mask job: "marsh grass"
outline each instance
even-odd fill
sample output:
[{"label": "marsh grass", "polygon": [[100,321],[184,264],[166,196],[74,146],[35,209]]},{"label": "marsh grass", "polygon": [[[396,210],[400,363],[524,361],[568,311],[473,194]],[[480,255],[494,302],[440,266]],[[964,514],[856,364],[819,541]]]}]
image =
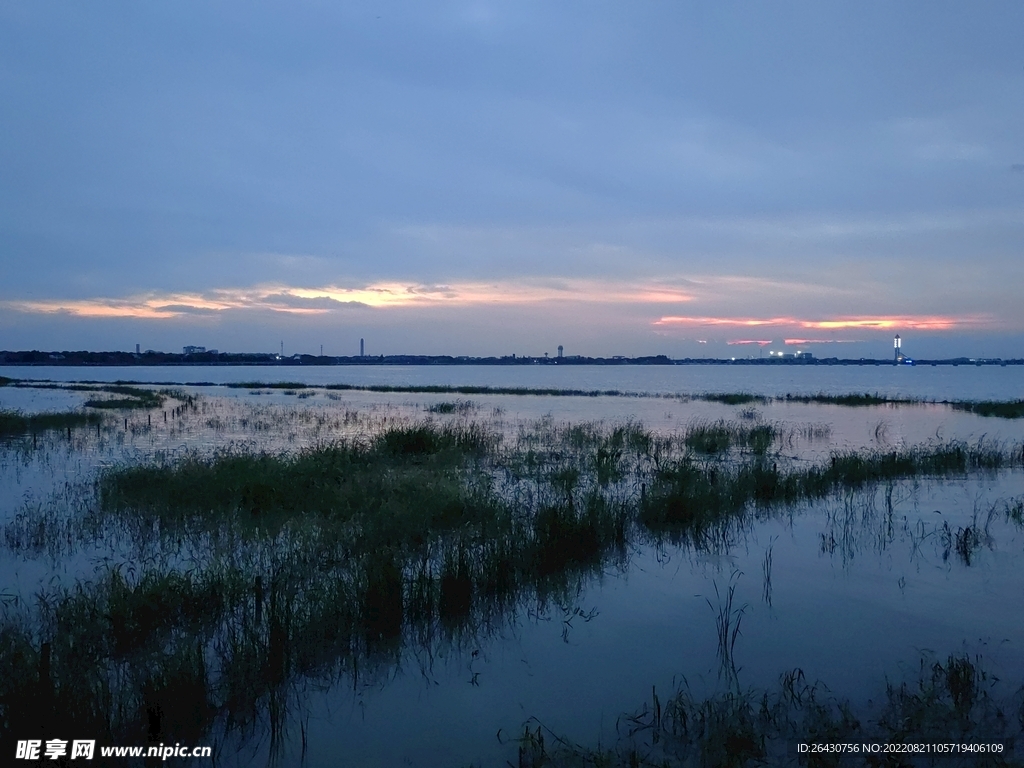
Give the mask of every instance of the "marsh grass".
[{"label": "marsh grass", "polygon": [[[774,688],[731,690],[705,698],[694,696],[685,679],[665,701],[653,689],[650,702],[619,720],[619,741],[615,746],[591,748],[573,743],[534,720],[528,721],[519,740],[518,765],[522,768],[561,766],[568,768],[651,768],[669,766],[743,766],[795,764],[792,742],[880,744],[972,742],[976,743],[1013,742],[1021,736],[1020,696],[996,697],[995,678],[985,671],[978,656],[950,655],[945,662],[922,656],[916,679],[898,683],[886,682],[875,707],[856,714],[850,702],[832,695],[824,682],[809,683],[800,668],[782,674]],[[884,761],[874,755],[842,756],[832,754],[813,756],[806,764],[823,766],[911,764]],[[943,766],[1013,765],[1004,755],[987,756],[966,755],[943,757]]]},{"label": "marsh grass", "polygon": [[909,405],[922,404],[927,401],[917,399],[893,398],[875,393],[855,393],[835,395],[831,394],[820,393],[813,395],[805,395],[787,394],[778,399],[787,402],[824,404],[848,407],[863,407],[889,405]]},{"label": "marsh grass", "polygon": [[737,580],[742,574],[735,570],[731,575],[724,596],[719,590],[717,582],[714,582],[715,602],[711,601],[710,597],[705,598],[710,609],[716,613],[715,621],[718,638],[717,651],[720,678],[724,679],[731,687],[738,687],[738,670],[736,666],[734,652],[736,643],[741,631],[741,623],[748,606],[733,607]]},{"label": "marsh grass", "polygon": [[1018,499],[1005,503],[1004,512],[1006,520],[1014,522],[1019,527],[1024,527],[1024,499]]},{"label": "marsh grass", "polygon": [[28,434],[70,429],[75,429],[87,426],[94,426],[102,422],[102,417],[97,414],[86,413],[74,411],[60,412],[51,412],[26,415],[18,411],[0,410],[0,438],[22,436]]},{"label": "marsh grass", "polygon": [[190,397],[175,390],[156,391],[122,382],[116,382],[111,384],[78,382],[74,383],[59,383],[13,380],[7,380],[12,384],[21,388],[56,390],[110,394],[121,396],[112,398],[92,398],[83,403],[87,407],[101,409],[150,409],[159,407],[165,402],[166,396],[180,394],[186,398]]},{"label": "marsh grass", "polygon": [[1024,400],[1016,400],[1014,401],[967,401],[955,402],[950,405],[956,410],[964,411],[987,417],[992,417],[1010,419],[1024,418]]},{"label": "marsh grass", "polygon": [[381,541],[421,539],[492,513],[471,484],[463,483],[462,464],[486,450],[490,438],[480,428],[447,426],[436,428],[425,425],[385,430],[367,446],[353,442],[324,443],[291,455],[224,450],[207,457],[192,454],[174,463],[124,467],[103,476],[99,483],[101,506],[112,511],[158,518],[164,524],[218,526],[229,521],[252,531],[277,530],[303,517],[336,527],[354,524],[356,538],[376,537]]},{"label": "marsh grass", "polygon": [[84,406],[94,408],[124,410],[127,409],[151,409],[161,407],[165,401],[165,396],[153,390],[124,385],[112,385],[108,386],[97,387],[92,390],[121,396],[114,398],[93,398],[86,401]]},{"label": "marsh grass", "polygon": [[476,410],[478,406],[474,402],[467,400],[457,400],[453,402],[446,401],[433,404],[427,407],[428,412],[436,414],[456,414],[464,416]]},{"label": "marsh grass", "polygon": [[727,453],[731,447],[747,448],[754,454],[763,455],[768,451],[778,434],[777,427],[764,423],[749,427],[745,425],[720,420],[715,422],[698,422],[687,427],[683,436],[683,442],[689,448],[698,453],[712,455]]},{"label": "marsh grass", "polygon": [[761,404],[765,404],[769,402],[769,398],[760,395],[756,395],[749,393],[742,392],[738,393],[707,393],[695,396],[704,401],[721,403],[727,405],[747,405],[755,403]]},{"label": "marsh grass", "polygon": [[938,477],[960,475],[974,471],[993,471],[1022,464],[1019,452],[984,443],[974,444],[954,441],[938,445],[867,453],[833,452],[828,463],[804,468],[787,469],[757,456],[751,462],[731,465],[707,464],[685,457],[659,470],[651,492],[645,496],[639,518],[649,529],[699,532],[726,519],[743,513],[750,505],[765,506],[783,505],[824,498],[837,491],[863,488],[873,483],[923,476]]}]

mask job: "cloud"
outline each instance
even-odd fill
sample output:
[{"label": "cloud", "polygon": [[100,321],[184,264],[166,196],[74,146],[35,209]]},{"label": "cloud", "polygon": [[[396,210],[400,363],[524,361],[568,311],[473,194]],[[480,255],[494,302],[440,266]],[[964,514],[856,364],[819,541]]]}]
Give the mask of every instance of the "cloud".
[{"label": "cloud", "polygon": [[829,344],[836,343],[842,344],[845,343],[864,343],[865,339],[813,339],[791,338],[786,338],[783,342],[787,345]]},{"label": "cloud", "polygon": [[510,305],[549,302],[575,302],[605,304],[674,304],[691,300],[693,295],[674,284],[665,282],[635,283],[596,279],[545,279],[535,280],[433,284],[381,282],[355,287],[331,285],[311,288],[274,285],[239,288],[221,288],[199,293],[150,293],[123,298],[54,299],[0,302],[6,308],[23,313],[46,314],[58,313],[87,318],[122,317],[145,319],[167,319],[184,315],[207,314],[231,311],[258,310],[287,314],[324,314],[346,309],[382,309],[408,307],[494,305]]},{"label": "cloud", "polygon": [[994,319],[987,315],[951,316],[925,316],[902,315],[875,317],[841,317],[825,319],[808,319],[793,317],[752,318],[734,317],[705,317],[665,316],[654,322],[655,326],[712,327],[771,327],[828,330],[856,328],[874,330],[906,329],[923,330],[962,330],[970,328],[988,328],[996,326]]}]

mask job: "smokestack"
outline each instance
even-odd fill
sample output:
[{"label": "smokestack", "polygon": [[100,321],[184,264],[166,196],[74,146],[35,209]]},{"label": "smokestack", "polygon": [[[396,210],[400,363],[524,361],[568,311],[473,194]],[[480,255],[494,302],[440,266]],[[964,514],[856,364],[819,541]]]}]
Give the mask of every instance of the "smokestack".
[{"label": "smokestack", "polygon": [[364,348],[364,339],[360,338],[360,357],[362,357],[365,355]]}]

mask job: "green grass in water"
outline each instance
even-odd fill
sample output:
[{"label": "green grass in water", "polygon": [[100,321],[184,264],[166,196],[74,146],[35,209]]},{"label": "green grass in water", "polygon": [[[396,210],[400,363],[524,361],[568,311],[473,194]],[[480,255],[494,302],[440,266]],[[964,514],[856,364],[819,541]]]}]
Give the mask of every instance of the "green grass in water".
[{"label": "green grass in water", "polygon": [[827,464],[788,470],[759,457],[750,462],[733,465],[705,465],[686,457],[661,469],[650,493],[645,496],[640,513],[640,520],[651,529],[675,528],[700,531],[724,518],[742,513],[750,505],[779,505],[825,497],[836,490],[861,488],[871,483],[922,476],[950,476],[980,470],[995,470],[1021,464],[1019,449],[1010,453],[995,447],[952,442],[938,446],[872,453],[838,452],[833,454]]},{"label": "green grass in water", "polygon": [[123,385],[113,385],[97,388],[95,390],[123,396],[119,398],[105,399],[94,398],[86,401],[85,407],[101,409],[147,409],[158,408],[164,403],[165,397],[161,394],[152,390]]},{"label": "green grass in water", "polygon": [[761,396],[748,393],[708,393],[698,396],[699,399],[711,402],[716,402],[728,405],[739,405],[755,403],[766,403],[768,398]]},{"label": "green grass in water", "polygon": [[981,416],[1011,419],[1024,418],[1024,399],[1014,401],[978,401],[974,402],[968,401],[952,403],[952,407],[957,410],[970,412]]},{"label": "green grass in water", "polygon": [[0,436],[16,436],[53,430],[61,430],[95,425],[101,422],[102,417],[96,414],[77,412],[53,412],[25,415],[17,411],[0,410]]}]

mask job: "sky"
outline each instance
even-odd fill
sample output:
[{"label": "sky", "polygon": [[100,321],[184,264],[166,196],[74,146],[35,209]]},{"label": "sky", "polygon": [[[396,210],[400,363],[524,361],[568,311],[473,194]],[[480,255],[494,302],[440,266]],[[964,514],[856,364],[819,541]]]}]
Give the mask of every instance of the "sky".
[{"label": "sky", "polygon": [[822,357],[889,357],[896,332],[911,357],[1024,357],[1024,43],[1024,2],[1002,2],[528,2],[56,2],[7,0],[0,10],[0,349],[178,351],[186,344],[231,351],[356,354],[362,337],[368,354],[539,355],[564,345],[565,354],[743,357],[803,349]]}]

